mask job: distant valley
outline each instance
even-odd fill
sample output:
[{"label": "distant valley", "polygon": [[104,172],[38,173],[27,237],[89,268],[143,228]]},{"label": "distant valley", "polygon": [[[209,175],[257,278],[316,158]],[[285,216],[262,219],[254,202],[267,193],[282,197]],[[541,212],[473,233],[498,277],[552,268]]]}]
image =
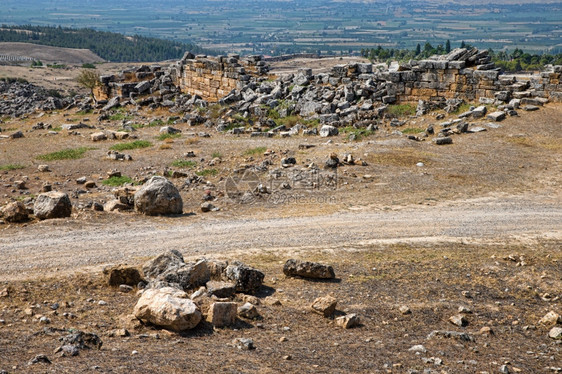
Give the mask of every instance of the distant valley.
[{"label": "distant valley", "polygon": [[309,52],[327,54],[358,54],[361,49],[381,46],[385,48],[412,49],[427,42],[435,46],[449,41],[456,48],[462,41],[483,48],[491,48],[496,51],[520,48],[531,53],[562,53],[562,2],[513,1],[475,2],[462,1],[450,2],[409,1],[378,2],[340,2],[321,0],[299,1],[259,1],[247,0],[218,2],[205,0],[199,1],[188,0],[122,1],[117,4],[108,0],[90,1],[87,7],[73,1],[65,0],[55,2],[44,0],[26,1],[4,0],[0,23],[15,25],[59,25],[76,28],[89,27],[99,30],[169,39],[180,42],[191,42],[209,49],[250,54],[277,55],[291,53]]}]

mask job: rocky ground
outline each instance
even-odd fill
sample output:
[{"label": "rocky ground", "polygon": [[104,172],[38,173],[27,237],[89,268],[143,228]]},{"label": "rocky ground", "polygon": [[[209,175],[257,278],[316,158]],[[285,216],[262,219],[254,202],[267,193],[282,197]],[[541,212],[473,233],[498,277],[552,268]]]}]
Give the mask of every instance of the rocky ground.
[{"label": "rocky ground", "polygon": [[[7,372],[186,372],[298,372],[561,372],[561,341],[547,336],[558,322],[542,318],[550,311],[560,314],[562,220],[560,185],[562,106],[549,103],[532,112],[522,111],[501,121],[475,115],[464,117],[470,128],[484,128],[483,132],[462,132],[450,124],[476,103],[466,103],[455,113],[436,108],[419,117],[407,115],[382,116],[371,131],[341,130],[338,135],[323,137],[310,133],[252,137],[250,131],[235,134],[182,118],[162,108],[113,108],[105,112],[77,107],[0,119],[0,206],[21,201],[22,222],[11,222],[5,211],[0,226],[1,265],[0,306],[0,370]],[[256,305],[259,319],[238,318],[232,326],[219,328],[206,321],[181,334],[128,319],[139,299],[136,289],[110,287],[102,267],[125,262],[136,267],[168,249],[178,249],[189,262],[201,257],[231,261],[239,260],[264,273],[264,285],[255,291],[256,300],[239,294],[227,298],[241,306],[249,299]],[[131,191],[154,175],[164,175],[172,182],[182,199],[182,214],[153,218],[133,211],[129,193],[118,184],[130,182]],[[314,280],[285,276],[282,266],[290,257],[333,265],[335,280]],[[69,195],[70,217],[39,220],[37,199],[48,188]],[[337,300],[336,311],[324,318],[310,308],[316,298],[330,295]],[[437,145],[427,130],[431,124],[436,132],[451,127],[453,144]],[[361,324],[349,330],[338,325],[336,317],[357,313]],[[76,350],[55,351],[70,340],[86,340]],[[252,339],[255,349],[246,350],[239,338]],[[90,335],[67,337],[77,330],[95,335],[102,343]],[[199,113],[211,119],[216,106]],[[208,317],[207,304],[200,306],[204,317]],[[135,141],[143,147],[121,146]],[[322,127],[307,121],[307,129]]]}]

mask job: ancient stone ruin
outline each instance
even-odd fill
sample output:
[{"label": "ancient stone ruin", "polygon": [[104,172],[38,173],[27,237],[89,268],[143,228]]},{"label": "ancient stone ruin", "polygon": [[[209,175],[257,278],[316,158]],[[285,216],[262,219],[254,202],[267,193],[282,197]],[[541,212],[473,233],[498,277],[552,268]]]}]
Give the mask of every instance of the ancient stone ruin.
[{"label": "ancient stone ruin", "polygon": [[[302,115],[325,114],[348,110],[342,102],[338,90],[344,89],[343,97],[351,109],[357,102],[389,104],[422,100],[439,101],[455,98],[473,101],[485,98],[505,103],[512,99],[546,99],[552,101],[562,101],[562,85],[560,81],[562,66],[549,66],[543,73],[531,75],[515,75],[503,74],[492,62],[486,50],[458,48],[446,55],[437,56],[424,60],[413,60],[405,64],[394,63],[389,67],[364,63],[334,66],[329,73],[313,75],[311,69],[301,69],[298,74],[283,77],[267,76],[269,68],[259,55],[242,58],[237,55],[221,56],[213,58],[202,55],[196,56],[188,53],[179,61],[165,69],[160,66],[142,66],[135,70],[124,71],[119,76],[105,76],[101,78],[102,84],[95,92],[97,99],[106,100],[116,96],[122,99],[136,99],[151,94],[158,94],[155,101],[170,107],[174,105],[175,94],[186,94],[206,101],[224,104],[256,102],[269,105],[271,100],[298,100],[306,96],[307,101],[317,103],[309,105]],[[256,86],[276,79],[275,84],[261,92],[256,92]],[[336,108],[325,109],[326,104],[333,103],[334,98],[338,100]]]},{"label": "ancient stone ruin", "polygon": [[245,82],[249,82],[253,78],[267,74],[268,68],[261,56],[250,56],[240,59],[239,55],[233,54],[211,58],[204,55],[195,56],[187,51],[182,59],[164,71],[160,65],[148,66],[144,65],[135,70],[124,71],[118,76],[101,76],[101,85],[95,92],[96,99],[105,100],[117,96],[121,98],[135,97],[160,91],[160,95],[164,97],[168,94],[180,92],[198,96],[207,101],[214,102],[227,95],[233,90],[241,88]]}]

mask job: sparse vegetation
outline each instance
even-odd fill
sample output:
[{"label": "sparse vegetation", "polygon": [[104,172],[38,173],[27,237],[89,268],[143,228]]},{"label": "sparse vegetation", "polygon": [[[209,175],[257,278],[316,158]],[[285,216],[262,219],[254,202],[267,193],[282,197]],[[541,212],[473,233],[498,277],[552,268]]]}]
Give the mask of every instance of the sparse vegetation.
[{"label": "sparse vegetation", "polygon": [[341,129],[339,130],[343,133],[344,133],[355,136],[355,140],[359,140],[363,137],[365,137],[373,134],[373,131],[369,130],[365,128],[356,128],[352,126],[348,126]]},{"label": "sparse vegetation", "polygon": [[47,65],[47,67],[55,69],[66,69],[68,66],[65,64],[58,64],[54,63],[56,64],[51,64]]},{"label": "sparse vegetation", "polygon": [[453,114],[458,114],[463,113],[471,109],[469,108],[474,105],[473,104],[465,102],[463,102],[454,112],[453,110]]},{"label": "sparse vegetation", "polygon": [[249,156],[260,155],[264,153],[267,149],[267,147],[255,147],[257,148],[253,148],[245,150],[244,153],[245,156]]},{"label": "sparse vegetation", "polygon": [[0,171],[11,171],[25,168],[25,166],[20,164],[8,164],[6,165],[0,165]]},{"label": "sparse vegetation", "polygon": [[419,128],[406,128],[401,130],[401,132],[404,134],[415,134],[422,133],[426,130]]},{"label": "sparse vegetation", "polygon": [[220,152],[216,151],[212,153],[211,156],[213,158],[217,158],[221,159],[222,158],[222,154]]},{"label": "sparse vegetation", "polygon": [[85,69],[81,71],[76,79],[79,85],[89,90],[91,96],[95,101],[94,93],[94,88],[101,84],[100,79],[98,74],[92,70],[88,69]]},{"label": "sparse vegetation", "polygon": [[198,164],[194,161],[188,160],[176,160],[171,163],[171,166],[181,168],[192,168],[196,166]]},{"label": "sparse vegetation", "polygon": [[200,171],[196,171],[196,175],[204,177],[210,176],[214,176],[218,174],[218,170],[214,168],[210,169],[205,169]]},{"label": "sparse vegetation", "polygon": [[398,118],[403,117],[414,115],[416,112],[416,105],[411,103],[404,103],[406,104],[401,104],[389,105],[387,109],[387,113],[390,115]]},{"label": "sparse vegetation", "polygon": [[152,143],[148,141],[142,140],[138,140],[134,141],[125,143],[120,143],[116,144],[109,148],[112,150],[120,151],[138,149],[147,148],[152,146]]},{"label": "sparse vegetation", "polygon": [[174,139],[182,137],[180,136],[182,135],[178,133],[176,134],[162,133],[157,136],[157,139],[160,141],[164,141],[170,139]]},{"label": "sparse vegetation", "polygon": [[27,84],[30,82],[24,78],[18,77],[0,77],[0,81],[2,81],[8,83],[14,83],[16,82],[22,84]]},{"label": "sparse vegetation", "polygon": [[127,114],[124,110],[120,108],[115,112],[109,116],[109,120],[114,121],[120,121],[127,120],[131,120],[133,117]]},{"label": "sparse vegetation", "polygon": [[81,147],[80,148],[70,149],[66,149],[59,151],[38,156],[37,159],[39,160],[48,161],[63,160],[78,159],[82,158],[87,151],[95,148]]},{"label": "sparse vegetation", "polygon": [[108,186],[116,187],[121,186],[127,183],[133,183],[133,181],[130,177],[126,176],[122,176],[116,177],[118,176],[114,176],[102,181],[102,184]]}]

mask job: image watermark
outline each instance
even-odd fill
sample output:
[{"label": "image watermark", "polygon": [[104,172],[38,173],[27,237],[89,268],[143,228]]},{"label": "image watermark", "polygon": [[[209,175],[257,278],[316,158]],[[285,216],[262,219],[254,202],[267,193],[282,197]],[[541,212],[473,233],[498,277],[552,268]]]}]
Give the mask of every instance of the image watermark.
[{"label": "image watermark", "polygon": [[334,197],[326,193],[336,190],[338,186],[338,176],[336,170],[305,169],[289,168],[285,169],[277,169],[262,177],[251,169],[240,170],[233,173],[224,181],[225,195],[231,200],[241,204],[249,204],[259,202],[267,202],[273,204],[302,203],[323,204],[332,204],[336,202]]}]

